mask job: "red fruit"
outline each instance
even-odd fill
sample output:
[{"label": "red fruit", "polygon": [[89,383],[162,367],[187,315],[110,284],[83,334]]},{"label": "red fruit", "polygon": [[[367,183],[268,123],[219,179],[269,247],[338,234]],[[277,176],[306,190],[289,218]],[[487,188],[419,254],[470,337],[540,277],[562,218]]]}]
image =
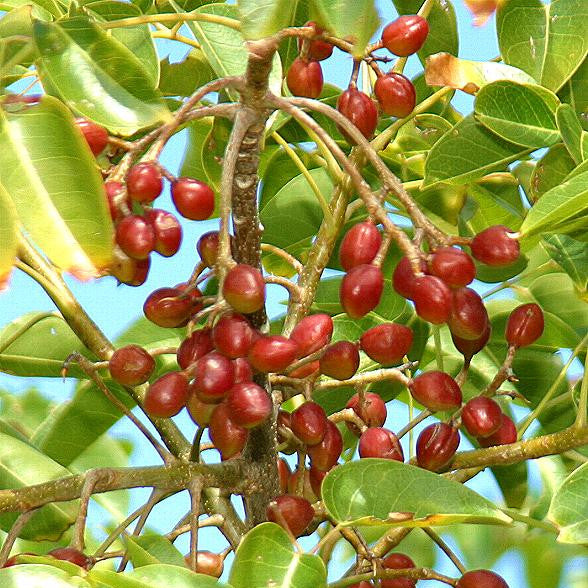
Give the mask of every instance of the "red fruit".
[{"label": "red fruit", "polygon": [[125,254],[135,259],[146,259],[154,248],[156,243],[156,239],[153,227],[149,224],[145,218],[137,215],[131,215],[122,219],[117,226],[115,237],[117,243]]},{"label": "red fruit", "polygon": [[155,417],[159,417],[168,418],[176,415],[185,406],[189,392],[188,381],[184,374],[177,372],[169,372],[156,380],[150,385],[144,399],[144,407],[148,415]]},{"label": "red fruit", "polygon": [[47,555],[63,561],[67,561],[87,570],[91,567],[91,560],[85,554],[78,550],[70,547],[66,547],[64,548],[57,548],[49,551]]},{"label": "red fruit", "polygon": [[[334,48],[333,45],[323,40],[317,39],[318,40],[313,40],[308,43],[308,58],[317,61],[321,61],[326,59],[331,56]],[[311,21],[305,24],[305,26],[314,28],[316,35],[323,34],[324,30],[318,26],[315,22]],[[299,52],[302,50],[303,40],[299,38],[298,45]]]},{"label": "red fruit", "polygon": [[255,341],[249,351],[248,360],[255,370],[265,373],[277,373],[281,372],[289,366],[296,359],[298,348],[295,342],[287,338],[280,335],[269,336],[261,337]]},{"label": "red fruit", "polygon": [[473,257],[486,265],[499,267],[509,265],[517,260],[520,254],[520,247],[518,241],[514,238],[509,237],[510,229],[502,225],[495,225],[484,230],[475,236],[472,241],[470,246]]},{"label": "red fruit", "polygon": [[373,588],[373,584],[367,581],[361,581],[360,583],[354,584],[349,587],[350,588]]},{"label": "red fruit", "polygon": [[323,479],[325,478],[328,472],[327,471],[323,471],[311,466],[309,473],[309,478],[312,489],[317,498],[321,498],[321,488]]},{"label": "red fruit", "polygon": [[82,118],[77,118],[75,121],[77,127],[82,132],[87,143],[94,156],[99,155],[104,149],[108,143],[109,137],[106,129],[92,121]]},{"label": "red fruit", "polygon": [[192,369],[193,373],[194,381],[191,386],[191,390],[198,396],[201,401],[208,403],[218,403],[222,401],[230,390],[234,383],[234,370],[233,363],[225,356],[213,351],[200,358]]},{"label": "red fruit", "polygon": [[[196,554],[196,572],[218,578],[222,575],[224,567],[224,560],[221,555],[208,551],[198,551]],[[189,554],[185,556],[186,565],[190,568],[191,562],[191,558]]]},{"label": "red fruit", "polygon": [[182,369],[186,369],[193,364],[199,359],[214,349],[210,329],[206,328],[201,329],[193,332],[190,336],[183,340],[177,351],[177,360],[179,365]]},{"label": "red fruit", "polygon": [[182,228],[176,217],[171,213],[158,209],[152,209],[145,212],[145,219],[151,226],[154,232],[155,238],[154,250],[164,257],[169,257],[174,255],[179,249],[182,238]]},{"label": "red fruit", "polygon": [[[416,567],[412,559],[405,554],[397,553],[393,553],[382,560],[382,565],[384,569],[408,569]],[[397,578],[383,579],[380,583],[381,588],[414,588],[416,585],[416,581],[408,578]]]},{"label": "red fruit", "polygon": [[481,447],[488,447],[509,444],[513,443],[517,441],[517,432],[515,424],[509,416],[503,414],[500,428],[494,433],[486,437],[478,438],[479,443]]},{"label": "red fruit", "polygon": [[198,180],[186,177],[182,177],[173,182],[171,188],[171,194],[174,205],[180,214],[184,217],[191,220],[206,220],[211,216],[214,210],[215,202],[214,192],[207,184]]},{"label": "red fruit", "polygon": [[290,335],[290,339],[296,342],[298,349],[298,357],[304,357],[313,353],[328,344],[331,338],[333,330],[333,322],[331,317],[326,314],[315,314],[304,317],[294,328]]},{"label": "red fruit", "polygon": [[239,384],[239,383],[252,381],[253,377],[253,371],[249,362],[246,358],[242,357],[233,360],[234,374],[234,384]]},{"label": "red fruit", "polygon": [[465,573],[457,583],[456,588],[509,588],[506,582],[498,575],[488,570],[476,570]]},{"label": "red fruit", "polygon": [[427,37],[429,30],[429,26],[426,20],[418,15],[403,15],[387,25],[384,29],[382,35],[382,43],[384,47],[397,56],[408,56],[417,52],[423,45]]},{"label": "red fruit", "polygon": [[222,403],[217,405],[212,414],[209,424],[209,433],[211,441],[220,452],[223,460],[229,459],[240,453],[244,449],[248,436],[248,430],[238,425],[232,420],[230,411],[226,403]]},{"label": "red fruit", "polygon": [[113,261],[110,267],[109,272],[120,282],[132,286],[141,286],[146,280],[150,266],[150,257],[143,260],[136,260],[125,254],[116,244],[113,249]]},{"label": "red fruit", "polygon": [[179,292],[189,299],[192,305],[191,314],[196,313],[203,309],[202,298],[202,292],[196,287],[189,283],[185,282],[183,283],[179,283],[174,286]]},{"label": "red fruit", "polygon": [[289,477],[286,492],[293,495],[300,495],[302,496],[311,503],[317,502],[318,498],[313,491],[310,479],[310,475],[309,470],[305,468],[302,470],[295,470]]},{"label": "red fruit", "polygon": [[135,165],[130,169],[127,178],[127,192],[132,200],[142,203],[147,203],[151,202],[160,195],[163,187],[162,175],[157,166],[152,162],[144,162]]},{"label": "red fruit", "polygon": [[540,306],[534,303],[528,303],[520,306],[513,310],[510,315],[507,324],[505,334],[505,338],[509,345],[517,347],[522,347],[530,345],[536,341],[542,334],[544,329],[544,317]]},{"label": "red fruit", "polygon": [[[412,300],[414,284],[417,278],[412,269],[411,261],[405,256],[400,259],[393,273],[392,281],[394,289],[397,293],[405,298]],[[421,272],[426,273],[427,267],[424,261],[420,260]]]},{"label": "red fruit", "polygon": [[310,446],[319,444],[325,436],[328,424],[328,420],[323,408],[318,404],[309,400],[300,406],[290,414],[290,428],[297,438],[305,444]]},{"label": "red fruit", "polygon": [[111,357],[109,361],[109,370],[113,379],[120,384],[124,386],[135,386],[143,383],[147,381],[151,375],[155,367],[155,362],[151,355],[144,349],[137,345],[131,344],[116,350]]},{"label": "red fruit", "polygon": [[379,76],[374,85],[374,92],[381,108],[385,114],[399,118],[403,118],[409,115],[414,109],[416,102],[416,91],[411,81],[403,75],[394,72]]},{"label": "red fruit", "polygon": [[299,57],[294,60],[289,69],[287,75],[287,85],[291,93],[295,96],[301,96],[315,99],[319,97],[322,91],[323,85],[323,75],[321,66],[318,61],[307,61]]},{"label": "red fruit", "polygon": [[288,464],[285,459],[279,458],[277,461],[277,467],[280,485],[280,491],[285,494],[288,490],[288,483],[290,478],[291,472],[290,468]]},{"label": "red fruit", "polygon": [[201,427],[205,427],[209,424],[212,414],[217,405],[216,404],[206,403],[202,402],[195,393],[190,393],[186,403],[186,406],[192,420]]},{"label": "red fruit", "polygon": [[237,424],[246,428],[252,428],[257,426],[267,419],[271,413],[273,408],[272,400],[266,390],[253,382],[244,382],[233,386],[230,390],[227,397],[227,404],[231,419]]},{"label": "red fruit", "polygon": [[414,399],[433,412],[438,411],[454,410],[460,407],[462,400],[462,393],[456,381],[450,376],[444,372],[438,371],[428,371],[413,379],[409,386],[410,392]]},{"label": "red fruit", "polygon": [[267,509],[267,517],[269,521],[276,523],[287,528],[295,537],[299,537],[305,530],[314,518],[314,510],[309,501],[301,497],[287,494],[278,497],[270,503]]},{"label": "red fruit", "polygon": [[307,452],[311,460],[312,466],[319,470],[328,471],[335,466],[343,450],[343,438],[337,426],[327,419],[325,435],[321,441],[317,444],[307,448]]},{"label": "red fruit", "polygon": [[206,265],[208,267],[213,267],[216,262],[218,253],[219,231],[213,231],[202,234],[197,243],[197,250],[202,260]]},{"label": "red fruit", "polygon": [[343,278],[340,288],[340,300],[344,310],[350,317],[355,319],[360,318],[372,310],[379,304],[383,289],[384,280],[382,272],[378,267],[366,264],[362,264],[351,269]]},{"label": "red fruit", "polygon": [[320,361],[316,360],[307,363],[289,372],[288,375],[289,377],[301,379],[308,377],[313,374],[314,374],[320,370]]},{"label": "red fruit", "polygon": [[382,240],[381,234],[375,225],[369,221],[365,221],[356,224],[346,233],[341,243],[339,251],[339,260],[344,270],[347,271],[359,265],[371,263],[379,250]]},{"label": "red fruit", "polygon": [[493,400],[487,397],[479,396],[468,401],[463,408],[461,416],[464,425],[469,433],[475,437],[486,437],[493,434],[500,428],[503,416],[500,406]]},{"label": "red fruit", "polygon": [[226,301],[238,312],[245,314],[253,313],[259,310],[264,306],[265,300],[265,284],[262,274],[258,269],[246,264],[236,264],[227,274],[223,286],[223,295]]},{"label": "red fruit", "polygon": [[108,203],[110,215],[113,221],[122,216],[122,212],[119,208],[123,200],[130,212],[132,208],[132,204],[125,191],[125,187],[122,183],[115,181],[109,181],[104,183],[104,187]]},{"label": "red fruit", "polygon": [[390,459],[403,462],[404,458],[403,451],[397,436],[391,431],[382,427],[373,427],[365,430],[362,434],[359,441],[359,454],[361,458],[367,458],[371,457],[376,458]]},{"label": "red fruit", "polygon": [[432,256],[430,264],[430,273],[440,278],[449,286],[453,288],[460,288],[466,286],[474,280],[476,273],[475,264],[470,256],[460,249],[452,247],[444,247],[436,250]]},{"label": "red fruit", "polygon": [[193,309],[193,304],[188,296],[183,296],[180,290],[176,288],[161,288],[154,291],[149,295],[144,304],[143,309],[145,316],[151,321],[161,327],[178,327],[183,325],[188,320]]},{"label": "red fruit", "polygon": [[[367,392],[364,396],[364,401],[360,405],[360,394],[354,394],[346,404],[346,408],[351,408],[361,419],[367,427],[382,427],[386,420],[387,414],[386,404],[378,394]],[[359,437],[361,433],[357,426],[347,420],[346,425],[352,433]]]},{"label": "red fruit", "polygon": [[246,356],[256,337],[254,330],[246,319],[242,315],[234,313],[229,313],[222,316],[215,325],[212,331],[212,339],[217,350],[224,355],[231,358]]},{"label": "red fruit", "polygon": [[486,345],[490,337],[491,331],[491,326],[489,322],[483,334],[479,338],[472,340],[465,339],[458,337],[452,333],[451,335],[456,349],[462,353],[466,359],[470,359]]},{"label": "red fruit", "polygon": [[321,373],[338,380],[346,380],[352,377],[356,372],[359,366],[360,360],[357,344],[347,341],[340,341],[329,346],[319,360],[319,364]]},{"label": "red fruit", "polygon": [[451,312],[447,323],[452,334],[464,339],[477,340],[487,331],[489,324],[489,319],[487,311],[481,298],[475,291],[469,288],[460,288],[453,291]]},{"label": "red fruit", "polygon": [[360,339],[360,347],[371,359],[383,365],[392,365],[400,363],[405,355],[407,355],[412,345],[413,339],[413,334],[411,328],[395,323],[385,323],[369,329],[364,332]]},{"label": "red fruit", "polygon": [[460,441],[459,431],[448,424],[440,422],[430,425],[421,431],[417,440],[416,451],[417,460],[419,467],[433,471],[439,471],[450,462],[458,448]]},{"label": "red fruit", "polygon": [[[337,110],[347,118],[350,122],[356,126],[366,139],[371,139],[377,126],[378,114],[374,101],[368,96],[354,87],[350,87],[340,95],[337,101]],[[348,135],[340,128],[339,130],[346,136]]]},{"label": "red fruit", "polygon": [[434,276],[426,275],[415,280],[412,292],[412,296],[417,314],[423,319],[434,324],[441,324],[447,321],[450,316],[452,305],[452,293],[448,286],[440,279]]}]

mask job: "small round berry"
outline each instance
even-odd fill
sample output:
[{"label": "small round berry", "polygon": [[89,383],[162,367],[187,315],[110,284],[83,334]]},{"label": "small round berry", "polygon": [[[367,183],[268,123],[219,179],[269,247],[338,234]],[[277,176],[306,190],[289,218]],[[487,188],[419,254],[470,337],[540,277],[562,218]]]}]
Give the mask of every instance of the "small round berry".
[{"label": "small round berry", "polygon": [[223,286],[223,296],[230,306],[238,312],[245,314],[251,314],[261,309],[265,303],[265,284],[262,274],[258,269],[246,264],[236,264],[227,274]]},{"label": "small round berry", "polygon": [[421,431],[417,440],[416,451],[418,465],[423,468],[432,471],[439,471],[450,462],[458,448],[460,441],[459,431],[446,423],[439,422],[428,426]]},{"label": "small round berry", "polygon": [[360,347],[371,359],[385,366],[398,364],[402,361],[403,357],[407,355],[412,345],[413,339],[413,333],[411,329],[404,325],[393,323],[385,323],[371,328],[365,331],[360,338]]},{"label": "small round berry", "polygon": [[66,547],[64,548],[57,548],[48,552],[48,555],[62,561],[67,561],[87,570],[91,567],[91,560],[85,554],[78,550],[70,547]]},{"label": "small round berry", "polygon": [[233,386],[229,391],[227,398],[227,404],[231,418],[235,423],[246,428],[252,428],[257,426],[266,420],[271,413],[273,407],[271,398],[265,389],[252,382],[244,382]]},{"label": "small round berry", "polygon": [[198,180],[192,178],[182,177],[173,182],[171,188],[171,195],[175,206],[179,213],[184,217],[191,220],[206,220],[211,216],[214,210],[215,202],[214,192],[207,184]]},{"label": "small round berry", "polygon": [[476,273],[475,265],[471,257],[463,251],[454,247],[443,247],[436,250],[432,256],[430,264],[430,273],[442,279],[446,284],[452,288],[459,288],[464,287],[471,283],[475,277]]},{"label": "small round berry", "polygon": [[190,392],[186,403],[186,407],[192,420],[201,427],[206,427],[209,423],[213,412],[217,405],[218,404],[206,403],[202,402],[195,393]]},{"label": "small round berry", "polygon": [[[408,569],[416,567],[412,559],[406,555],[401,553],[392,553],[382,560],[382,565],[384,569]],[[409,578],[398,577],[396,578],[382,579],[380,583],[381,588],[414,588],[416,585],[416,581]]]},{"label": "small round berry", "polygon": [[[337,110],[353,123],[358,129],[367,139],[371,139],[377,126],[378,114],[376,106],[373,100],[368,96],[354,87],[350,87],[341,94],[337,101]],[[341,129],[339,129],[346,137],[348,135]]]},{"label": "small round berry", "polygon": [[343,450],[343,438],[337,426],[327,418],[325,435],[320,442],[307,448],[307,452],[311,460],[312,467],[322,471],[328,471],[335,466]]},{"label": "small round berry", "polygon": [[310,446],[318,444],[322,441],[326,433],[328,420],[323,408],[319,404],[309,401],[301,405],[290,414],[290,422],[289,427],[299,440]]},{"label": "small round berry", "polygon": [[240,357],[233,360],[234,374],[234,383],[237,384],[244,382],[248,382],[253,380],[253,371],[251,365],[248,360],[244,357]]},{"label": "small round berry", "polygon": [[[208,551],[197,551],[196,556],[196,572],[202,574],[218,578],[222,575],[224,568],[224,560],[221,555]],[[187,566],[191,567],[191,558],[189,554],[184,557]]]},{"label": "small round berry", "polygon": [[463,408],[461,416],[464,425],[469,433],[475,437],[486,437],[495,433],[501,426],[503,415],[501,408],[495,401],[490,398],[482,396],[478,396],[468,401]]},{"label": "small round berry", "polygon": [[[333,51],[334,47],[332,44],[320,39],[309,41],[308,46],[308,58],[317,61],[321,61],[330,57]],[[316,35],[323,34],[324,30],[318,26],[315,22],[311,21],[305,24],[305,26],[314,28]],[[300,53],[301,52],[304,41],[300,38],[298,41],[298,47]]]},{"label": "small round berry", "polygon": [[215,325],[212,331],[212,338],[215,348],[224,355],[230,358],[236,358],[246,356],[253,343],[259,336],[244,316],[236,313],[227,313],[220,318]]},{"label": "small round berry", "polygon": [[196,394],[202,402],[211,403],[219,403],[224,399],[234,383],[234,367],[232,361],[228,358],[221,354],[213,351],[200,358],[192,369],[194,380],[191,386],[191,391]]},{"label": "small round berry", "polygon": [[414,399],[427,408],[432,411],[439,411],[454,410],[460,407],[462,400],[462,393],[456,381],[449,375],[444,372],[434,370],[423,373],[413,379],[409,386],[410,392]]},{"label": "small round berry", "polygon": [[470,246],[473,257],[486,265],[498,267],[510,265],[518,259],[520,254],[520,247],[517,239],[509,237],[510,229],[502,225],[496,225],[488,228],[477,234],[473,239]]},{"label": "small round berry", "polygon": [[511,313],[508,320],[505,333],[505,338],[509,345],[517,347],[524,347],[532,344],[542,335],[544,328],[544,317],[540,306],[535,303],[528,303],[520,306],[514,309]]},{"label": "small round berry", "polygon": [[385,48],[395,55],[405,57],[416,53],[423,45],[427,37],[429,30],[429,26],[427,21],[419,15],[403,15],[387,25],[384,29],[382,35],[382,43]]},{"label": "small round berry", "polygon": [[[404,256],[399,261],[393,273],[392,281],[394,290],[401,296],[410,300],[413,300],[413,292],[414,284],[417,278],[413,271],[412,265],[408,257]],[[421,273],[426,273],[427,267],[424,261],[420,260]]]},{"label": "small round berry", "polygon": [[157,165],[152,162],[144,162],[135,165],[130,169],[127,178],[127,192],[132,200],[142,203],[147,203],[151,202],[160,195],[163,187],[163,182],[161,173]]},{"label": "small round berry", "polygon": [[177,415],[185,405],[188,398],[189,391],[187,378],[181,372],[169,372],[159,378],[150,385],[144,399],[144,408],[149,416],[167,418]]},{"label": "small round berry", "polygon": [[211,334],[210,328],[203,328],[193,332],[190,336],[183,340],[178,349],[176,355],[178,364],[182,369],[186,369],[193,364],[199,359],[214,349]]},{"label": "small round berry", "polygon": [[[360,402],[360,396],[358,393],[354,394],[346,404],[346,408],[351,408],[357,414],[367,427],[382,427],[386,421],[387,413],[386,404],[379,395],[375,393],[368,392],[364,394],[363,403]],[[347,421],[346,425],[352,433],[359,437],[361,432],[356,425],[351,422]]]},{"label": "small round berry", "polygon": [[141,286],[146,280],[150,266],[150,258],[139,260],[134,259],[125,254],[116,244],[113,249],[113,261],[109,272],[121,283],[132,286]]},{"label": "small round berry", "polygon": [[463,355],[465,359],[469,360],[476,354],[484,348],[490,338],[491,332],[491,326],[489,322],[483,334],[479,338],[471,340],[461,338],[452,333],[451,336],[456,349]]},{"label": "small round berry", "polygon": [[504,579],[497,574],[488,570],[473,570],[475,571],[470,571],[464,574],[457,583],[456,588],[509,588]]},{"label": "small round berry", "polygon": [[155,238],[154,250],[161,255],[165,257],[169,257],[175,255],[179,249],[182,238],[182,229],[180,223],[173,214],[163,210],[157,209],[151,209],[145,212],[145,219],[151,226],[154,232]]},{"label": "small round berry", "polygon": [[391,431],[382,427],[373,427],[365,430],[362,434],[359,441],[359,454],[361,458],[367,458],[371,457],[376,458],[390,459],[403,462],[404,458],[403,451],[397,436]]},{"label": "small round berry", "polygon": [[371,263],[379,250],[382,240],[381,234],[374,223],[369,221],[365,221],[355,224],[345,235],[341,243],[339,251],[339,258],[341,265],[346,272],[359,265]]},{"label": "small round berry", "polygon": [[319,361],[320,370],[322,374],[338,380],[346,380],[352,377],[357,371],[360,362],[360,358],[357,344],[347,341],[339,341],[329,346],[325,351]]},{"label": "small round berry", "polygon": [[294,60],[289,69],[287,75],[287,85],[291,93],[295,96],[307,97],[315,99],[319,97],[323,88],[323,75],[321,66],[318,61],[306,61],[299,57]]},{"label": "small round berry", "polygon": [[509,416],[503,414],[501,424],[498,430],[494,433],[486,437],[481,437],[477,439],[481,447],[489,447],[510,444],[517,441],[517,432],[515,424]]},{"label": "small round berry", "polygon": [[383,290],[384,280],[382,272],[379,267],[367,264],[363,264],[354,267],[344,276],[340,286],[340,290],[339,295],[341,304],[344,310],[351,318],[356,319],[360,318],[372,310],[379,304]]},{"label": "small round berry", "polygon": [[381,108],[385,114],[399,118],[403,118],[409,115],[414,109],[416,102],[416,91],[411,81],[403,75],[398,73],[392,72],[379,76],[374,85],[374,92]]},{"label": "small round berry", "polygon": [[295,537],[300,537],[314,518],[314,510],[309,501],[304,498],[293,495],[287,494],[278,497],[273,501],[269,505],[266,512],[268,520],[281,526],[285,526]]},{"label": "small round berry", "polygon": [[108,143],[109,136],[106,129],[92,121],[82,118],[77,118],[75,121],[77,127],[82,132],[87,143],[94,156],[99,155],[104,149]]},{"label": "small round berry", "polygon": [[201,235],[197,243],[197,251],[205,265],[208,267],[212,267],[215,265],[218,253],[219,233],[218,231],[211,231]]},{"label": "small round berry", "polygon": [[470,288],[464,287],[452,291],[452,303],[450,315],[447,321],[451,333],[463,339],[478,340],[487,330],[490,323],[489,317],[483,301],[478,293]]},{"label": "small round berry", "polygon": [[156,238],[153,228],[146,219],[141,216],[135,215],[131,215],[122,219],[118,224],[116,228],[115,238],[117,243],[124,253],[133,258],[139,260],[147,258],[156,245]]},{"label": "small round berry", "polygon": [[298,357],[304,357],[317,351],[329,343],[333,330],[333,319],[327,314],[321,313],[304,317],[294,328],[290,335],[290,339],[296,342],[298,349]]},{"label": "small round berry", "polygon": [[182,326],[188,320],[193,309],[193,303],[189,296],[184,296],[180,290],[176,288],[161,288],[154,291],[149,295],[144,304],[143,309],[145,316],[152,322],[162,327],[172,328]]},{"label": "small round berry", "polygon": [[226,460],[237,455],[244,449],[248,436],[248,430],[233,421],[227,404],[224,402],[217,405],[212,414],[209,424],[209,433],[211,440],[215,446],[220,452],[223,460]]},{"label": "small round berry", "polygon": [[415,305],[415,309],[419,317],[433,324],[441,324],[447,321],[450,316],[452,305],[452,293],[449,287],[440,279],[435,276],[426,275],[415,279],[412,291],[412,299]]},{"label": "small round berry", "polygon": [[125,202],[127,209],[132,210],[132,204],[130,199],[126,193],[124,184],[116,181],[108,181],[104,183],[104,187],[109,208],[110,215],[113,221],[117,220],[123,216],[123,211],[120,210],[121,201]]},{"label": "small round berry", "polygon": [[273,335],[258,338],[251,347],[248,354],[248,359],[252,367],[256,370],[263,373],[278,373],[284,370],[295,361],[298,350],[297,344],[293,341],[281,335]]},{"label": "small round berry", "polygon": [[116,350],[111,357],[109,361],[109,370],[113,379],[120,384],[124,386],[137,386],[147,381],[151,375],[155,367],[155,362],[151,355],[144,349],[137,345],[131,344]]}]

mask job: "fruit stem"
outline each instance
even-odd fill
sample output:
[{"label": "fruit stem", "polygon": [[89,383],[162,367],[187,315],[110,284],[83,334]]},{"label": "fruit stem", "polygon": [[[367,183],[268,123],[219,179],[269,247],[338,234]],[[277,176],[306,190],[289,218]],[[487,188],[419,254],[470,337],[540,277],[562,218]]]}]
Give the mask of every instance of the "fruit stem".
[{"label": "fruit stem", "polygon": [[[436,580],[452,586],[456,586],[457,580],[438,573],[433,570],[426,568],[408,568],[404,569],[379,569],[375,576],[380,579],[406,578],[416,580]],[[363,581],[368,582],[374,579],[374,572],[369,572],[356,575],[345,577],[337,581],[328,584],[328,588],[343,588],[358,584]]]},{"label": "fruit stem", "polygon": [[203,13],[189,12],[191,13],[180,13],[162,14],[144,15],[100,23],[100,22],[95,23],[106,30],[118,28],[132,27],[143,24],[149,24],[169,22],[174,23],[196,21],[213,23],[222,25],[237,31],[241,31],[241,25],[238,20],[218,15]]},{"label": "fruit stem", "polygon": [[455,553],[443,539],[432,529],[428,527],[422,527],[424,533],[428,535],[447,556],[454,564],[462,575],[466,572],[466,568],[461,562]]}]

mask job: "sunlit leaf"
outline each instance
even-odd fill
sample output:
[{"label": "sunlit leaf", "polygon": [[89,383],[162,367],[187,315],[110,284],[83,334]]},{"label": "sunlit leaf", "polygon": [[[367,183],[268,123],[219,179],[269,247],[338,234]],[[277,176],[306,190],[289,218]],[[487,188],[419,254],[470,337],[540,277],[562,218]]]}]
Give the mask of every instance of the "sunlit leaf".
[{"label": "sunlit leaf", "polygon": [[146,588],[160,588],[164,586],[168,588],[231,588],[231,586],[220,582],[215,578],[201,574],[196,574],[186,568],[164,564],[157,564],[140,567],[127,575],[130,579],[137,580],[143,583]]},{"label": "sunlit leaf", "polygon": [[537,163],[532,173],[530,183],[530,191],[533,201],[537,200],[546,192],[562,183],[574,168],[575,163],[564,144],[559,143],[552,146]]},{"label": "sunlit leaf", "polygon": [[562,268],[570,277],[579,290],[585,292],[588,288],[588,250],[585,244],[574,239],[566,235],[548,235],[543,238],[548,253]]},{"label": "sunlit leaf", "polygon": [[64,571],[49,565],[21,565],[0,569],[0,583],[5,588],[49,588],[72,588],[73,585],[77,588],[91,588],[90,584],[80,577],[75,577],[75,585],[71,575]]},{"label": "sunlit leaf", "polygon": [[17,217],[14,205],[9,195],[0,182],[0,242],[2,246],[0,249],[0,290],[4,289],[8,284],[10,274],[15,261],[18,245],[18,240]]},{"label": "sunlit leaf", "polygon": [[125,540],[131,562],[134,568],[137,568],[149,565],[162,563],[176,566],[185,567],[184,557],[168,539],[160,535],[152,534],[145,534],[138,537],[134,536],[128,536]]},{"label": "sunlit leaf", "polygon": [[571,156],[577,164],[581,163],[584,159],[582,151],[582,138],[583,130],[576,114],[571,106],[567,104],[562,104],[557,111],[557,124],[564,142]]},{"label": "sunlit leaf", "polygon": [[259,39],[268,37],[281,30],[293,24],[299,0],[239,0],[238,5],[243,35],[246,39]]}]

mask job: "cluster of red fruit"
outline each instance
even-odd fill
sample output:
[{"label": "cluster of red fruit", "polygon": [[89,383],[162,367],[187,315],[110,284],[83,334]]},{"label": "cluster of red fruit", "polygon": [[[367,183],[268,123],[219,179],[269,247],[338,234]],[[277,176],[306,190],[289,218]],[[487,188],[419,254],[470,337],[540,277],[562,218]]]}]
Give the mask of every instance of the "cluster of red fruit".
[{"label": "cluster of red fruit", "polygon": [[[378,70],[378,77],[374,86],[374,92],[378,105],[366,94],[358,90],[353,82],[338,98],[337,109],[353,123],[367,139],[372,137],[376,128],[378,119],[378,106],[383,113],[400,118],[408,116],[416,105],[416,93],[412,82],[401,73],[391,72],[383,74]],[[323,86],[323,73],[319,62],[329,57],[333,50],[333,46],[320,38],[299,42],[300,54],[289,68],[286,79],[289,90],[296,96],[302,96],[315,99],[320,96]],[[425,42],[429,29],[427,21],[419,15],[405,15],[388,24],[383,31],[381,41],[374,46],[374,50],[383,47],[395,55],[405,57],[417,52]],[[324,31],[311,21],[305,25],[313,28],[316,36],[320,36]]]}]

